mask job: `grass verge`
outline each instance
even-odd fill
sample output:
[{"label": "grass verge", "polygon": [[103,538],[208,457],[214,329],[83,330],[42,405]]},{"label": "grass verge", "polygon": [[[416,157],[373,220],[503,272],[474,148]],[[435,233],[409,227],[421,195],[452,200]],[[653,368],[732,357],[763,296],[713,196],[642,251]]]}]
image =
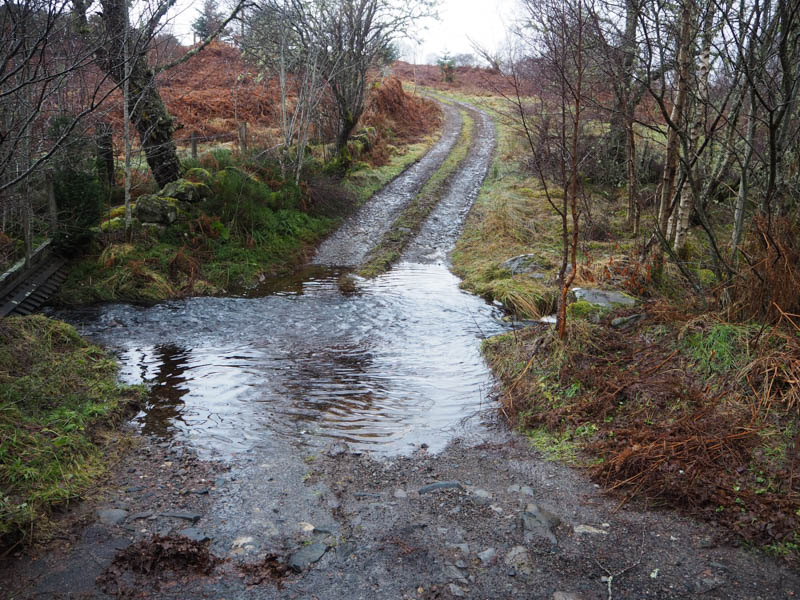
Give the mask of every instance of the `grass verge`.
[{"label": "grass verge", "polygon": [[436,171],[425,184],[422,189],[394,221],[379,243],[373,248],[359,272],[362,277],[374,277],[388,270],[398,259],[425,219],[440,200],[450,179],[457,173],[461,165],[467,157],[475,134],[475,122],[467,110],[461,110],[463,125],[454,148]]},{"label": "grass verge", "polygon": [[[135,228],[132,240],[126,241],[121,230],[102,233],[92,250],[75,261],[68,277],[52,300],[55,304],[73,306],[99,302],[129,302],[145,304],[189,296],[241,293],[256,286],[265,279],[290,272],[306,261],[314,246],[340,223],[342,216],[386,184],[422,156],[432,145],[434,137],[396,148],[386,164],[376,169],[359,163],[342,183],[318,178],[305,187],[282,182],[270,165],[239,157],[227,150],[214,150],[190,166],[208,180],[212,195],[198,204],[185,206],[176,223],[163,231]],[[108,216],[117,216],[118,210]]]},{"label": "grass verge", "polygon": [[[587,187],[589,198],[582,217],[576,287],[617,287],[643,299],[633,308],[591,311],[579,301],[570,306],[567,339],[558,341],[549,325],[541,324],[487,340],[482,349],[499,381],[502,411],[545,457],[580,466],[622,502],[645,498],[649,505],[669,506],[720,524],[755,547],[795,562],[800,558],[800,405],[800,332],[788,322],[765,328],[759,324],[726,322],[689,294],[670,264],[658,280],[633,257],[634,241],[626,229],[624,197],[617,190]],[[464,288],[502,302],[518,316],[534,318],[553,310],[555,303],[554,278],[560,258],[560,221],[545,199],[537,180],[518,158],[527,155],[519,132],[503,114],[502,100],[495,98],[466,98],[494,112],[498,134],[498,153],[451,259]],[[693,231],[683,259],[700,275],[706,267],[702,238]],[[503,263],[518,255],[527,255],[532,271],[514,273]]]},{"label": "grass verge", "polygon": [[0,546],[8,546],[21,541],[29,541],[49,528],[48,517],[55,508],[81,496],[106,469],[113,438],[108,433],[141,398],[141,388],[120,386],[116,381],[117,365],[104,351],[84,341],[70,325],[41,316],[7,318],[0,321]]}]

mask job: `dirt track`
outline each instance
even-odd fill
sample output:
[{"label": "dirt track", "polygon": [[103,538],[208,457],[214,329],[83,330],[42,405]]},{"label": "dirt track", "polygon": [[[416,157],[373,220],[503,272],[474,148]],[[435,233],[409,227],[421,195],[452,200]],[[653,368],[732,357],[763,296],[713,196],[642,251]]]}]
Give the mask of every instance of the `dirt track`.
[{"label": "dirt track", "polygon": [[[800,577],[789,568],[732,545],[721,531],[675,514],[619,505],[578,472],[540,459],[523,438],[494,421],[495,409],[488,403],[481,414],[482,426],[461,428],[445,450],[435,455],[421,442],[406,456],[378,459],[339,442],[320,444],[298,437],[271,435],[225,462],[199,461],[189,445],[148,439],[121,464],[105,494],[72,510],[63,522],[65,533],[51,547],[13,557],[0,572],[0,587],[8,598],[304,598],[335,599],[378,598],[539,598],[549,600],[619,598],[794,598],[800,591]],[[431,215],[449,223],[464,210],[487,169],[490,152],[474,151],[462,175],[453,178],[454,192],[443,197],[463,200]],[[335,246],[333,241],[317,255],[328,264],[353,264],[367,252],[360,243]],[[453,234],[429,237],[434,242],[412,245],[408,259],[440,260]],[[405,173],[404,194],[420,188],[435,166]],[[369,216],[365,236],[372,237],[390,215]],[[491,149],[491,127],[476,138]],[[458,137],[451,115],[448,133],[442,141]],[[215,563],[202,553],[206,545],[220,561]],[[187,543],[179,534],[209,542]],[[97,509],[117,509],[123,513],[97,513]],[[339,234],[346,241],[358,233]]]}]

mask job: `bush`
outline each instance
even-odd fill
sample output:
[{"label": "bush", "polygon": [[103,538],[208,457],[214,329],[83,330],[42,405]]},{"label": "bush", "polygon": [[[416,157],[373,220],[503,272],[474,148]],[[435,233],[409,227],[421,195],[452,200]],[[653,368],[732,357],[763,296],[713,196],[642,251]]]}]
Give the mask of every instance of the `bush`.
[{"label": "bush", "polygon": [[91,228],[96,226],[103,216],[105,192],[102,184],[96,174],[66,168],[57,172],[54,178],[54,192],[59,215],[59,229],[54,238],[54,245],[64,254],[74,254],[92,238]]}]

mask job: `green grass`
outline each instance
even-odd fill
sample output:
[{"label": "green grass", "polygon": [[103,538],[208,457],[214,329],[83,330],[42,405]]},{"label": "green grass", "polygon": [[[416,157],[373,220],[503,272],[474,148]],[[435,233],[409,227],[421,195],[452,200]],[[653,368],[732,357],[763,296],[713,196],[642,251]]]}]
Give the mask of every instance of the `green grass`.
[{"label": "green grass", "polygon": [[705,374],[724,374],[729,373],[744,366],[750,356],[747,339],[758,330],[756,326],[725,323],[719,323],[712,326],[709,330],[691,333],[684,338],[683,346],[697,363],[698,368]]},{"label": "green grass", "polygon": [[[213,150],[195,160],[187,159],[184,165],[187,169],[206,169],[210,174],[211,196],[200,203],[187,208],[178,221],[161,234],[135,229],[131,243],[125,243],[121,230],[101,237],[101,243],[74,263],[67,279],[51,301],[57,304],[72,306],[115,301],[149,304],[179,297],[243,292],[255,286],[265,278],[290,272],[305,261],[311,248],[338,225],[343,214],[325,214],[311,206],[304,187],[281,181],[274,165],[260,161],[254,153],[241,158],[222,148]],[[435,140],[433,135],[423,141],[396,149],[387,165],[375,168],[363,164],[353,169],[341,184],[340,195],[351,198],[349,206],[357,205],[385,185],[426,152]],[[347,202],[340,201],[337,211],[347,210]],[[109,211],[108,216],[119,216],[120,209]]]},{"label": "green grass", "polygon": [[416,162],[427,152],[439,137],[439,133],[428,137],[422,141],[401,147],[397,147],[390,158],[388,163],[379,167],[374,167],[365,163],[358,163],[348,174],[343,184],[345,189],[354,195],[358,203],[361,204]]},{"label": "green grass", "polygon": [[467,111],[462,110],[463,127],[454,148],[436,171],[425,184],[421,190],[397,218],[381,240],[370,253],[365,263],[359,270],[360,275],[366,277],[374,277],[388,270],[398,259],[425,219],[440,200],[449,180],[458,170],[460,166],[467,157],[475,132],[474,121]]},{"label": "green grass", "polygon": [[106,468],[108,446],[103,440],[102,429],[119,421],[129,406],[140,398],[141,388],[122,387],[116,382],[117,365],[104,351],[84,341],[70,325],[41,316],[7,318],[0,322],[0,541],[3,545],[20,540],[28,540],[47,527],[47,518],[53,508],[81,496]]}]

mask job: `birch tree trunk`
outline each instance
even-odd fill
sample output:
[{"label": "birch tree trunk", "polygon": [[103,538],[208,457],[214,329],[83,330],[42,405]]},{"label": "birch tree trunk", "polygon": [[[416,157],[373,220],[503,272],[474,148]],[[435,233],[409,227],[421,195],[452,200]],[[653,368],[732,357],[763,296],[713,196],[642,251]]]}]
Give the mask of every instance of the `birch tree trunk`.
[{"label": "birch tree trunk", "polygon": [[689,84],[689,75],[694,34],[693,22],[694,0],[683,0],[681,11],[681,26],[680,31],[677,72],[678,76],[678,88],[668,124],[667,143],[659,207],[658,226],[662,234],[666,237],[668,229],[668,222],[674,211],[673,197],[675,190],[675,181],[677,172],[679,153],[679,131],[683,124],[685,107]]},{"label": "birch tree trunk", "polygon": [[[704,130],[705,118],[705,108],[709,100],[709,89],[708,84],[711,65],[711,47],[713,32],[714,11],[707,5],[702,28],[702,37],[703,41],[697,78],[699,90],[694,96],[694,118],[687,143],[690,156],[694,158],[694,154],[699,145],[700,137]],[[694,161],[695,175],[688,178],[682,190],[677,216],[675,220],[676,226],[674,245],[673,249],[676,253],[680,253],[684,246],[689,227],[690,216],[695,204],[697,174],[699,170],[699,161]],[[685,164],[690,168],[689,155]]]}]

